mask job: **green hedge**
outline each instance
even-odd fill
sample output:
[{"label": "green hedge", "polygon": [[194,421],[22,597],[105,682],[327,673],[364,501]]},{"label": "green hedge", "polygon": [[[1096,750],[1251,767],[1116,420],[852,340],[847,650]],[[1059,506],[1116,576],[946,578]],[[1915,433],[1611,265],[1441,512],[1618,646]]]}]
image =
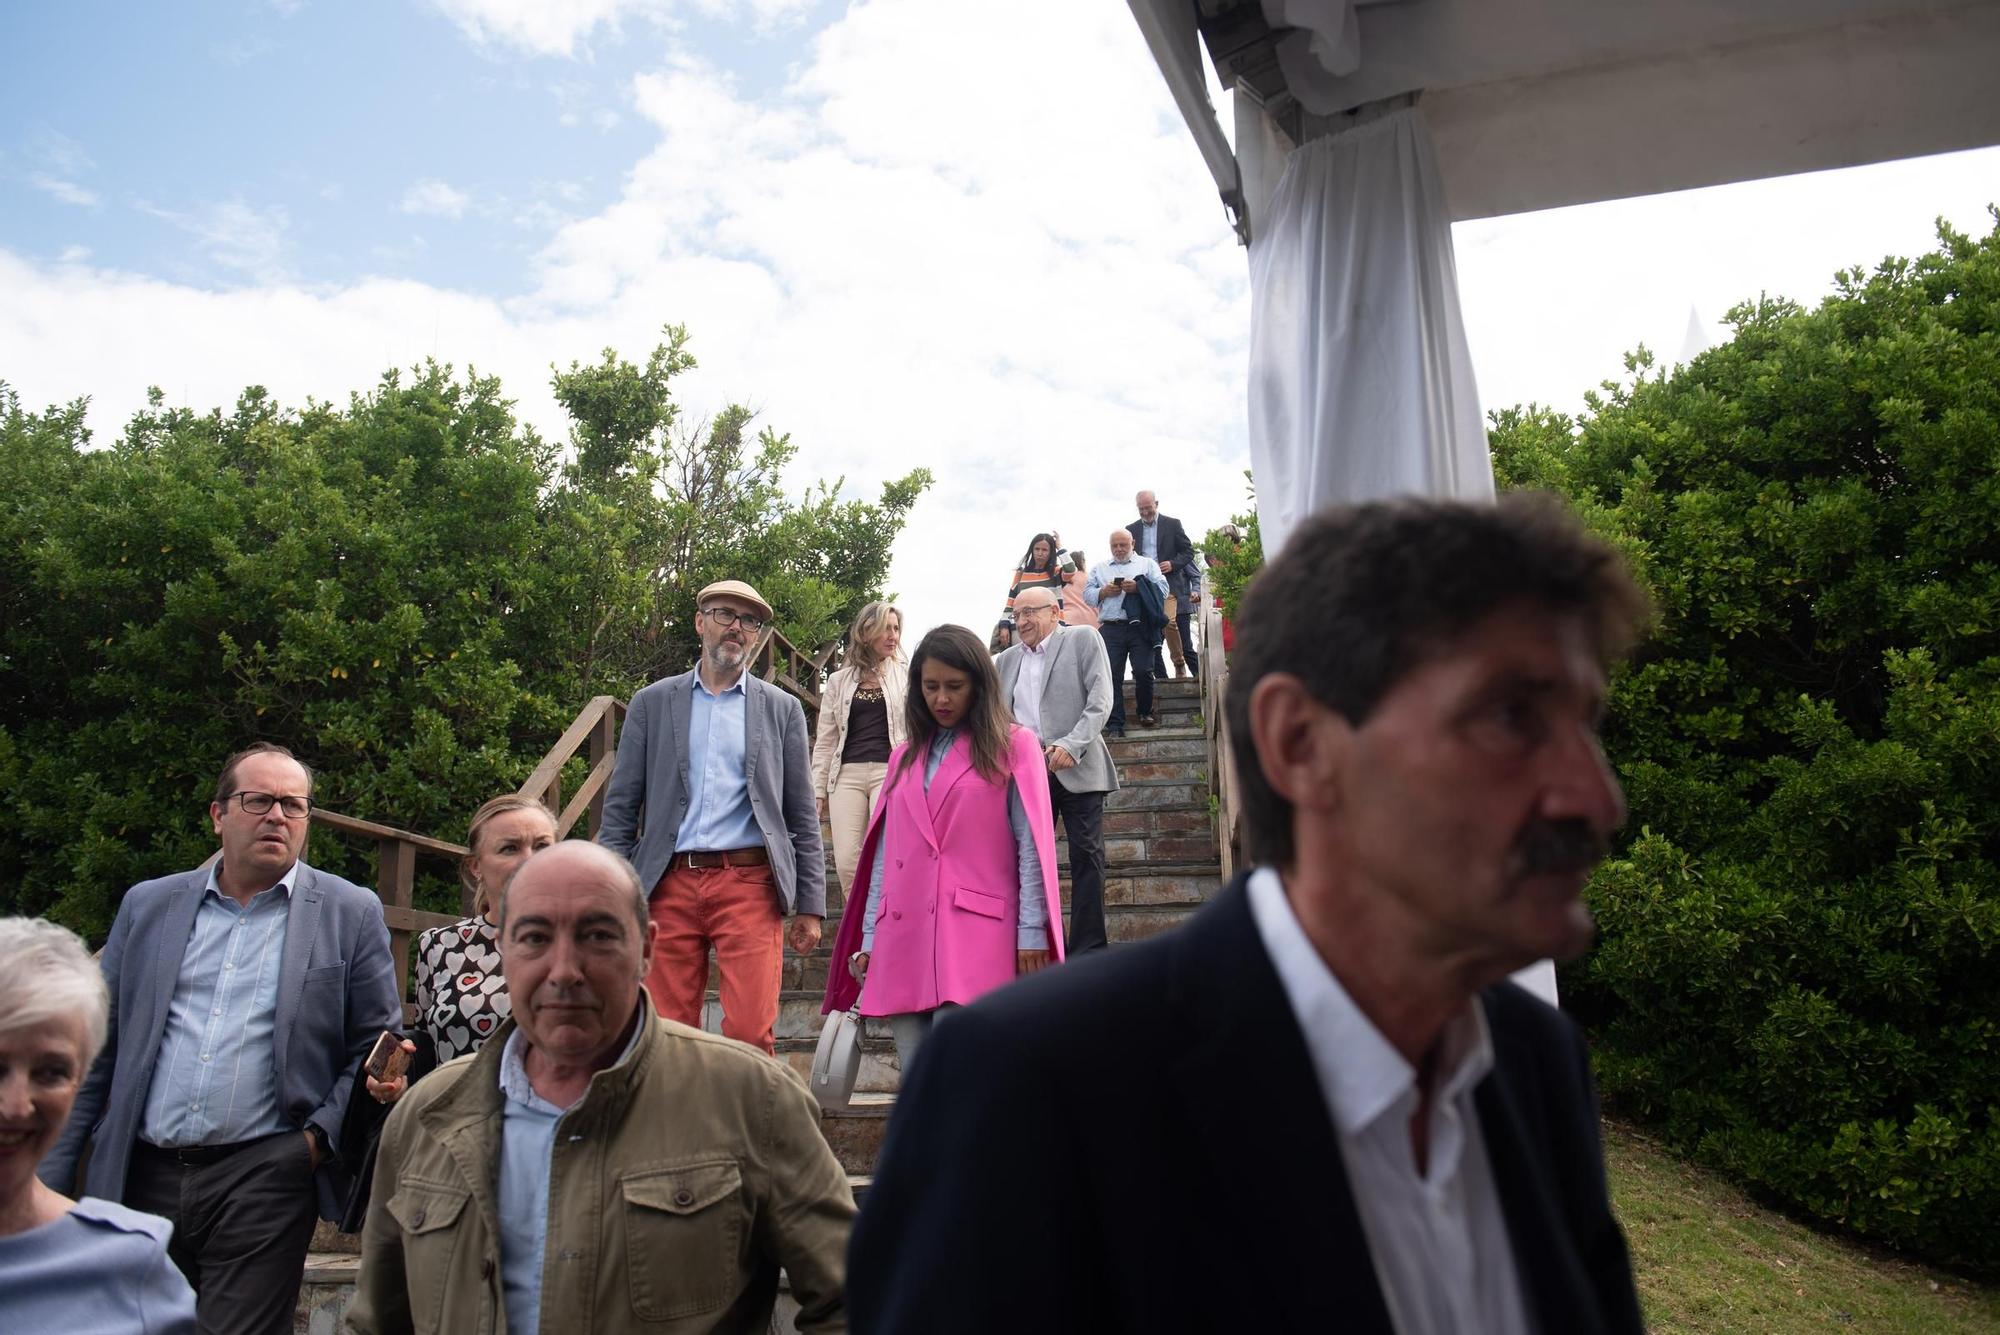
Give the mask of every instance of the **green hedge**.
[{"label": "green hedge", "polygon": [[1503,485],[1551,487],[1570,496],[1593,525],[1628,552],[1662,608],[1660,635],[1615,682],[1608,748],[1632,802],[1626,845],[1589,890],[1604,935],[1598,948],[1564,972],[1565,1002],[1592,1030],[1607,1103],[1795,1210],[1953,1265],[2000,1270],[2000,712],[2000,226],[1978,241],[1941,228],[1938,253],[1839,276],[1836,294],[1811,311],[1769,299],[1732,311],[1733,340],[1664,375],[1637,353],[1632,384],[1606,386],[1579,420],[1532,408],[1495,414],[1495,470]]}]

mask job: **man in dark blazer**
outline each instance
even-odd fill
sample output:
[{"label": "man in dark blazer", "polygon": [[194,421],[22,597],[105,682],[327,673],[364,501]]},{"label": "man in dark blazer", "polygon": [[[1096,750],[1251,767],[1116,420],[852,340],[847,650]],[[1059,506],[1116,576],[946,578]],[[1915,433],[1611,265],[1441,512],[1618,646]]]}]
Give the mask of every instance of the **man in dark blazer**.
[{"label": "man in dark blazer", "polygon": [[[1192,544],[1180,520],[1160,513],[1154,491],[1139,491],[1134,499],[1140,517],[1126,527],[1139,554],[1157,562],[1168,584],[1167,624],[1163,632],[1180,675],[1187,676],[1189,668],[1199,675],[1199,659],[1191,636],[1192,602],[1190,586],[1194,557]],[[1151,669],[1159,679],[1169,676],[1159,640],[1154,641]]]},{"label": "man in dark blazer", "polygon": [[[310,818],[311,773],[281,746],[257,745],[229,758],[209,809],[221,846],[220,859],[205,867],[134,885],[121,902],[100,961],[114,1006],[107,1044],[80,1088],[70,1118],[40,1170],[44,1182],[64,1194],[98,1196],[168,1218],[175,1227],[168,1252],[195,1289],[202,1332],[290,1332],[315,1218],[337,1220],[350,1184],[334,1156],[359,1065],[381,1033],[402,1031],[400,996],[382,909],[375,894],[300,861]],[[87,1141],[90,1161],[79,1182],[76,1168]]]},{"label": "man in dark blazer", "polygon": [[[905,1081],[851,1249],[847,1288],[853,1327],[878,1333],[1331,1331],[1442,1335],[1452,1332],[1636,1332],[1642,1327],[1625,1244],[1608,1202],[1593,1087],[1582,1039],[1567,1018],[1506,980],[1525,962],[1580,953],[1593,931],[1580,890],[1625,810],[1597,741],[1607,669],[1641,631],[1647,606],[1616,556],[1553,503],[1510,497],[1491,507],[1408,501],[1329,511],[1302,526],[1244,599],[1226,704],[1250,850],[1258,863],[1180,930],[1015,984],[942,1021]],[[1022,1270],[994,1261],[1022,1236],[1055,1263]]]},{"label": "man in dark blazer", "polygon": [[787,914],[791,946],[805,956],[819,944],[825,911],[824,858],[803,708],[794,696],[747,671],[752,653],[772,618],[772,608],[747,582],[725,579],[703,588],[696,601],[702,655],[696,669],[645,686],[630,702],[606,794],[598,842],[632,861],[648,890],[658,939],[646,985],[656,1009],[666,1018],[699,1028],[711,947],[716,954],[724,1034],[774,1053]]}]

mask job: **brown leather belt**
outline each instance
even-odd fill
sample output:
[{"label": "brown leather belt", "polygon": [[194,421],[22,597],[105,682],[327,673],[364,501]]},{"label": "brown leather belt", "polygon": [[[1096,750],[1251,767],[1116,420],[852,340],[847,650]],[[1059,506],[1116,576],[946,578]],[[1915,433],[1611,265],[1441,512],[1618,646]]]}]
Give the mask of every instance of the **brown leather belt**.
[{"label": "brown leather belt", "polygon": [[769,854],[764,846],[732,850],[675,852],[671,865],[673,869],[710,869],[724,867],[769,865]]}]

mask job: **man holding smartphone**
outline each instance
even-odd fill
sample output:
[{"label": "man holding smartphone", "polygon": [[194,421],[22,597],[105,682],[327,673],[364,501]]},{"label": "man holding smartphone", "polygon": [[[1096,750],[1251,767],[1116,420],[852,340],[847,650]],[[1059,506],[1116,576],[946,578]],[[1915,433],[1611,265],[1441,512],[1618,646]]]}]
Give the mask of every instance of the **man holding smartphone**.
[{"label": "man holding smartphone", "polygon": [[1142,581],[1155,586],[1163,604],[1168,584],[1157,563],[1137,555],[1132,534],[1120,527],[1108,536],[1112,559],[1093,568],[1085,589],[1085,602],[1097,610],[1112,678],[1112,705],[1106,735],[1121,738],[1125,731],[1123,684],[1126,660],[1130,659],[1135,668],[1137,719],[1141,727],[1154,727],[1152,641],[1139,614],[1137,590]]}]

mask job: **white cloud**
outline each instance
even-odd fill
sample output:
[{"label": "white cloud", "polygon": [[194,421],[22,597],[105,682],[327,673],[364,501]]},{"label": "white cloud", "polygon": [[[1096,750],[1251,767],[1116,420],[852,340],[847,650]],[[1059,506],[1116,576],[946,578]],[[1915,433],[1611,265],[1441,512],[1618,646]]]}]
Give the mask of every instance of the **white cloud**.
[{"label": "white cloud", "polygon": [[587,54],[588,43],[601,31],[615,39],[623,35],[626,20],[637,19],[662,29],[678,26],[677,11],[689,8],[710,18],[747,18],[756,32],[763,33],[794,26],[816,7],[817,0],[646,0],[431,0],[432,4],[472,40],[483,45],[511,47],[534,55],[568,57]]},{"label": "white cloud", "polygon": [[400,209],[403,213],[442,217],[455,220],[463,216],[469,201],[468,195],[444,182],[433,178],[421,180],[411,185],[406,191],[400,205]]},{"label": "white cloud", "polygon": [[675,8],[671,0],[432,0],[435,7],[478,43],[509,46],[537,55],[569,57],[601,27],[617,34],[626,16],[664,19]]},{"label": "white cloud", "polygon": [[165,221],[187,234],[211,263],[256,283],[278,283],[288,280],[289,214],[281,205],[261,209],[234,197],[186,211],[169,210],[141,201],[134,205],[140,212]]},{"label": "white cloud", "polygon": [[73,264],[80,263],[90,257],[91,253],[90,248],[79,245],[71,245],[64,248],[58,257],[58,263]]},{"label": "white cloud", "polygon": [[[628,107],[657,136],[609,204],[588,215],[573,184],[500,180],[459,206],[557,230],[534,255],[526,290],[509,300],[378,278],[309,291],[284,280],[282,215],[261,285],[221,293],[76,263],[45,265],[0,252],[0,368],[31,402],[93,395],[92,425],[114,435],[150,383],[198,409],[231,402],[246,383],[264,383],[286,402],[344,396],[428,355],[501,375],[523,418],[557,439],[566,427],[548,389],[549,368],[612,347],[641,362],[667,320],[687,323],[701,364],[680,386],[691,417],[743,399],[801,446],[790,483],[842,476],[861,495],[920,463],[939,475],[902,540],[891,578],[915,631],[950,618],[984,631],[1002,605],[1002,576],[1034,530],[1053,527],[1097,557],[1143,486],[1199,533],[1243,506],[1246,261],[1126,8],[1049,0],[945,9],[919,0],[865,0],[821,31],[787,84],[749,98],[713,67],[680,58],[633,82]],[[1999,152],[1459,227],[1457,234],[1465,308],[1486,403],[1534,397],[1569,407],[1641,337],[1671,355],[1685,333],[1690,305],[1717,334],[1722,306],[1761,287],[1813,300],[1838,266],[1927,248],[1934,212],[1984,230],[1960,205],[1998,180]],[[565,41],[643,8],[607,2],[513,8],[572,17]],[[377,261],[421,265],[420,241]],[[454,0],[491,18],[507,7]]]},{"label": "white cloud", "polygon": [[45,173],[34,173],[30,179],[32,185],[63,203],[81,207],[97,208],[102,200],[97,193],[68,180],[51,176]]}]

